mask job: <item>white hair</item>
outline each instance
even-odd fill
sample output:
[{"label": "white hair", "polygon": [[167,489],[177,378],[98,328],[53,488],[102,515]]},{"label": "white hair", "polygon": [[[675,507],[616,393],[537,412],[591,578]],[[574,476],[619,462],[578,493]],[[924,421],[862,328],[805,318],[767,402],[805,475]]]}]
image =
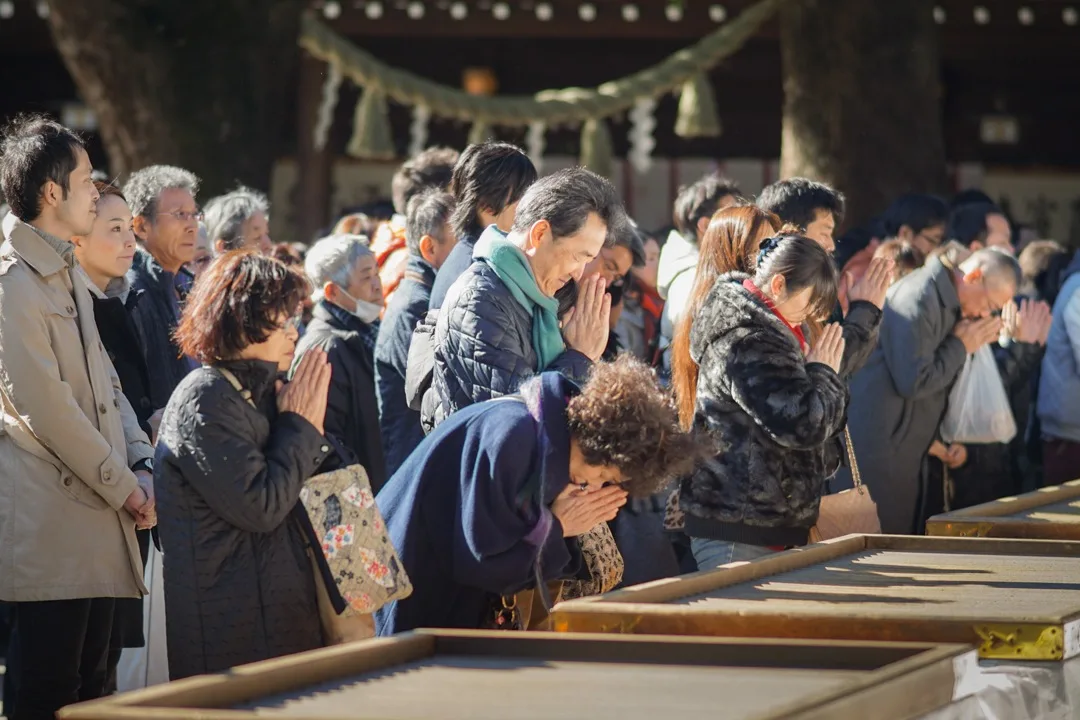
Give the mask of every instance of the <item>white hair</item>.
[{"label": "white hair", "polygon": [[350,277],[359,260],[374,255],[368,246],[368,240],[364,235],[336,234],[319,240],[309,250],[305,259],[305,271],[314,286],[313,301],[317,302],[323,299],[323,289],[327,283],[333,283],[343,288],[348,287]]}]

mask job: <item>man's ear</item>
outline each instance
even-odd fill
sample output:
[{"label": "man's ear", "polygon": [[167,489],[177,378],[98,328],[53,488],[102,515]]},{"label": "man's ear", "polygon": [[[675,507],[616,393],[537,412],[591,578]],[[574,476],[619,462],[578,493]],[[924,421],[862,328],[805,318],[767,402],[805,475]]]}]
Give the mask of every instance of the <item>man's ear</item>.
[{"label": "man's ear", "polygon": [[135,235],[140,242],[145,242],[150,230],[150,223],[148,219],[145,215],[136,215],[133,219],[132,228]]},{"label": "man's ear", "polygon": [[551,227],[547,220],[539,220],[530,227],[527,234],[527,250],[537,251],[542,244],[544,237],[550,232]]},{"label": "man's ear", "polygon": [[226,250],[224,239],[218,238],[213,244],[215,257],[216,256],[223,254]]},{"label": "man's ear", "polygon": [[54,180],[47,180],[42,188],[40,199],[43,209],[46,205],[57,207],[63,199],[63,189]]},{"label": "man's ear", "polygon": [[435,252],[434,252],[436,240],[430,235],[424,235],[421,239],[419,245],[420,254],[423,259],[430,264],[434,263],[435,256]]},{"label": "man's ear", "polygon": [[706,231],[711,220],[711,217],[707,216],[699,219],[696,225],[696,233],[698,238],[703,237]]}]

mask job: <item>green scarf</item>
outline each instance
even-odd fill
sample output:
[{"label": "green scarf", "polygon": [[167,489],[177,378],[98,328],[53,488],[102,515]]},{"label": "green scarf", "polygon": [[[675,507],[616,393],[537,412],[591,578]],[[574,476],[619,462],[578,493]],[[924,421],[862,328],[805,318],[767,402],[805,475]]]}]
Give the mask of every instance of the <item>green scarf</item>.
[{"label": "green scarf", "polygon": [[546,296],[540,289],[525,254],[505,237],[496,225],[491,225],[483,233],[474,247],[473,258],[484,260],[508,288],[514,298],[532,316],[531,338],[534,351],[537,357],[537,372],[544,371],[565,349],[558,318],[558,302],[555,298]]}]

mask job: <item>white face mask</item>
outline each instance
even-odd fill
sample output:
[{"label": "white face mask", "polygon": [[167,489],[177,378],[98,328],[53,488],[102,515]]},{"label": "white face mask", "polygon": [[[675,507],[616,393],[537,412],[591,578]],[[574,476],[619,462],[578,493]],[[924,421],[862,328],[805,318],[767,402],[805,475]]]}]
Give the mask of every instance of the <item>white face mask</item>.
[{"label": "white face mask", "polygon": [[379,318],[383,309],[381,305],[363,300],[354,298],[344,290],[339,288],[342,294],[344,295],[355,303],[355,308],[349,312],[365,324],[370,324]]}]

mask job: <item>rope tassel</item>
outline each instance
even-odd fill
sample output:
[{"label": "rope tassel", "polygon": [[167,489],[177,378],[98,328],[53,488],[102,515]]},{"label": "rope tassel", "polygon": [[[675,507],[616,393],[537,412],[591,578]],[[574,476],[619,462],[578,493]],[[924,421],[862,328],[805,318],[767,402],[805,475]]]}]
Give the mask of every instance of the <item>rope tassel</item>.
[{"label": "rope tassel", "polygon": [[591,118],[584,123],[581,136],[581,149],[580,164],[585,167],[602,176],[611,177],[613,169],[613,155],[612,140],[606,122],[603,118]]},{"label": "rope tassel", "polygon": [[707,73],[699,72],[689,79],[682,87],[674,133],[683,138],[715,137],[720,135],[722,130],[717,110],[715,97],[712,85]]},{"label": "rope tassel", "polygon": [[355,109],[353,134],[347,149],[349,155],[359,158],[372,159],[391,159],[396,155],[389,121],[386,96],[380,90],[370,87],[365,89]]},{"label": "rope tassel", "polygon": [[475,120],[472,125],[468,137],[468,144],[481,144],[489,140],[494,139],[494,134],[490,126],[485,122],[481,120]]}]

